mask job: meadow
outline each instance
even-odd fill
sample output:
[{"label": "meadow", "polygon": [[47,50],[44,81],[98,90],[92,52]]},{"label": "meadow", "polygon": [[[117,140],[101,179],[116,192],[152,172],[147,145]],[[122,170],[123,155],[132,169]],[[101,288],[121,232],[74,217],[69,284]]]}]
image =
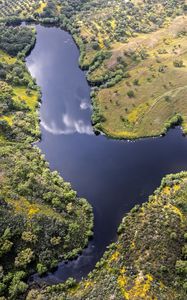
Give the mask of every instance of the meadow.
[{"label": "meadow", "polygon": [[103,62],[101,69],[97,69],[92,74],[91,80],[99,76],[103,77],[109,68],[115,68],[120,60],[125,65],[126,78],[122,78],[118,83],[108,87],[103,86],[94,94],[93,101],[99,112],[103,116],[104,122],[101,123],[100,127],[107,135],[118,138],[135,138],[160,135],[165,133],[172,125],[181,124],[184,133],[186,133],[187,125],[186,97],[187,53],[186,31],[187,27],[187,19],[184,15],[176,18],[171,24],[164,28],[152,33],[139,35],[138,37],[130,39],[128,44],[124,45],[116,44],[111,50],[111,57]]}]

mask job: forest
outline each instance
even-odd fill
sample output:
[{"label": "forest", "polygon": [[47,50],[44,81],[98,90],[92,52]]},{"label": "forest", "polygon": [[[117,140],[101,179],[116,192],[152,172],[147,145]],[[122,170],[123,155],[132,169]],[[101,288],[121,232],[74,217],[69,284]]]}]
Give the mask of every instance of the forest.
[{"label": "forest", "polygon": [[40,138],[39,118],[37,109],[41,95],[39,87],[29,73],[25,64],[25,57],[35,44],[35,29],[31,27],[16,27],[1,25],[0,30],[0,191],[0,299],[23,299],[28,287],[28,276],[37,272],[41,275],[57,266],[58,262],[76,257],[88,243],[88,239],[92,236],[93,218],[92,208],[85,199],[78,197],[76,192],[71,187],[70,183],[64,181],[56,171],[51,172],[44,156],[38,148],[32,144]]},{"label": "forest", "polygon": [[163,179],[159,188],[149,197],[149,201],[145,203],[141,206],[137,205],[124,217],[118,231],[118,238],[117,242],[110,245],[102,258],[96,265],[95,269],[83,280],[77,284],[73,279],[69,279],[64,283],[45,288],[42,290],[32,289],[29,293],[26,299],[44,300],[97,300],[121,299],[130,300],[150,300],[154,299],[169,300],[182,300],[186,299],[187,285],[186,277],[187,273],[187,206],[186,202],[187,196],[187,172],[180,172],[182,173],[167,176]]}]

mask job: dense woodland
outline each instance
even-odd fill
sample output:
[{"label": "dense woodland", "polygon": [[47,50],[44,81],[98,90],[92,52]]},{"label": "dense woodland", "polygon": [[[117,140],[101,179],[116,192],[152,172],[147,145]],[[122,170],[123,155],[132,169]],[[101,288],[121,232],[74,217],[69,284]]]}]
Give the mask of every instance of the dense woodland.
[{"label": "dense woodland", "polygon": [[133,138],[156,135],[166,132],[169,127],[180,123],[186,132],[187,112],[185,103],[186,95],[186,56],[187,8],[185,0],[134,0],[128,1],[116,0],[65,0],[32,1],[24,0],[0,0],[0,189],[0,300],[42,300],[55,299],[60,300],[117,299],[144,300],[142,299],[185,300],[187,290],[186,273],[187,267],[187,249],[186,192],[187,177],[186,173],[166,177],[159,188],[146,204],[134,208],[124,219],[119,228],[119,240],[111,245],[93,271],[87,278],[78,284],[71,277],[66,283],[41,289],[35,288],[30,289],[27,280],[30,274],[37,272],[41,274],[56,266],[59,261],[75,257],[85,246],[92,233],[93,217],[91,207],[85,199],[79,199],[69,183],[64,182],[57,172],[51,172],[45,159],[38,149],[30,144],[40,139],[39,119],[37,110],[40,98],[40,91],[35,81],[30,75],[23,60],[35,44],[35,31],[31,26],[21,27],[17,26],[23,21],[55,25],[70,31],[80,49],[80,66],[87,71],[87,77],[92,87],[91,95],[94,109],[92,121],[96,131],[102,131],[110,136],[120,138]]},{"label": "dense woodland", "polygon": [[186,276],[187,274],[187,207],[186,201],[187,197],[187,172],[174,175],[170,175],[164,178],[160,186],[149,199],[149,201],[141,206],[137,205],[125,216],[118,230],[119,236],[117,242],[110,245],[103,257],[96,265],[95,269],[90,273],[86,279],[77,284],[73,279],[69,279],[66,283],[48,287],[42,290],[32,289],[27,296],[27,300],[33,299],[38,300],[102,300],[116,299],[119,300],[150,300],[154,299],[165,300],[186,300],[187,286]]},{"label": "dense woodland", "polygon": [[40,91],[35,82],[31,77],[25,65],[24,58],[34,45],[35,41],[35,30],[31,27],[14,27],[1,25],[0,30],[0,191],[0,299],[22,299],[28,288],[27,280],[28,276],[36,272],[43,274],[55,267],[62,260],[76,257],[87,244],[89,238],[92,234],[93,218],[92,209],[85,199],[78,198],[76,193],[71,187],[70,183],[64,182],[57,172],[51,172],[48,165],[39,149],[31,144],[40,138],[39,120],[37,109],[40,98]]}]

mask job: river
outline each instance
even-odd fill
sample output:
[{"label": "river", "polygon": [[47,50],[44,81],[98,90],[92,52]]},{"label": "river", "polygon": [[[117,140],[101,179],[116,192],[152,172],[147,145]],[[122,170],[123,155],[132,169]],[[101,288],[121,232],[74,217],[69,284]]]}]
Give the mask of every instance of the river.
[{"label": "river", "polygon": [[173,173],[183,170],[187,170],[187,139],[183,137],[179,128],[170,130],[165,137],[145,139],[129,142],[109,139],[102,135],[95,137],[91,125],[90,88],[86,80],[85,73],[78,66],[79,51],[70,34],[57,28],[49,27],[43,27],[37,24],[37,39],[35,47],[26,60],[28,68],[42,90],[42,103],[40,111],[42,138],[38,145],[44,154],[52,170],[57,170],[65,180],[71,182],[73,188],[77,191],[79,196],[87,199],[93,207],[95,220],[94,237],[90,244],[77,259],[67,263],[62,262],[54,272],[49,274],[43,279],[51,283],[62,282],[70,276],[79,280],[91,271],[110,243],[116,240],[117,229],[124,215],[135,205],[147,201],[148,197],[160,183],[163,176],[169,173]]}]

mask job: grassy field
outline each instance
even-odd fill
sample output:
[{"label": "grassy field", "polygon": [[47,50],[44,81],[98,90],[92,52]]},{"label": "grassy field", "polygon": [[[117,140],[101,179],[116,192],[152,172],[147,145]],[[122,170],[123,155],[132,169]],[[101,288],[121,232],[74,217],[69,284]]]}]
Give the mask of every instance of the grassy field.
[{"label": "grassy field", "polygon": [[[186,84],[186,51],[187,47],[186,40],[186,32],[187,26],[185,1],[164,1],[160,0],[154,1],[133,0],[126,2],[120,0],[107,2],[96,0],[94,6],[87,2],[79,6],[77,10],[71,6],[71,0],[67,9],[65,4],[61,9],[63,24],[72,34],[80,48],[80,66],[88,70],[87,78],[93,88],[92,99],[94,109],[92,121],[96,131],[101,131],[112,137],[132,139],[163,134],[171,126],[177,123],[182,123],[184,132],[186,132]],[[67,22],[70,15],[73,22]]]},{"label": "grassy field", "polygon": [[38,91],[33,91],[28,94],[27,91],[27,87],[25,86],[17,86],[13,88],[13,97],[15,100],[16,101],[24,101],[28,106],[31,110],[35,110],[38,105],[39,93]]},{"label": "grassy field", "polygon": [[14,57],[12,57],[5,52],[1,50],[0,51],[0,62],[3,63],[10,64],[14,64],[16,62],[16,58]]},{"label": "grassy field", "polygon": [[[103,115],[106,120],[102,123],[101,128],[105,133],[114,137],[129,138],[137,138],[147,136],[153,136],[161,134],[165,132],[175,115],[181,114],[183,131],[186,132],[187,126],[187,99],[186,95],[187,87],[187,42],[186,38],[187,22],[187,17],[178,17],[168,27],[150,34],[144,34],[130,40],[128,44],[119,45],[119,44],[113,46],[111,57],[103,63],[102,67],[97,69],[91,78],[99,76],[109,68],[114,68],[119,58],[127,63],[126,71],[129,77],[123,79],[112,87],[102,88],[97,92],[95,99],[99,112]],[[145,57],[141,57],[142,52]]]}]

